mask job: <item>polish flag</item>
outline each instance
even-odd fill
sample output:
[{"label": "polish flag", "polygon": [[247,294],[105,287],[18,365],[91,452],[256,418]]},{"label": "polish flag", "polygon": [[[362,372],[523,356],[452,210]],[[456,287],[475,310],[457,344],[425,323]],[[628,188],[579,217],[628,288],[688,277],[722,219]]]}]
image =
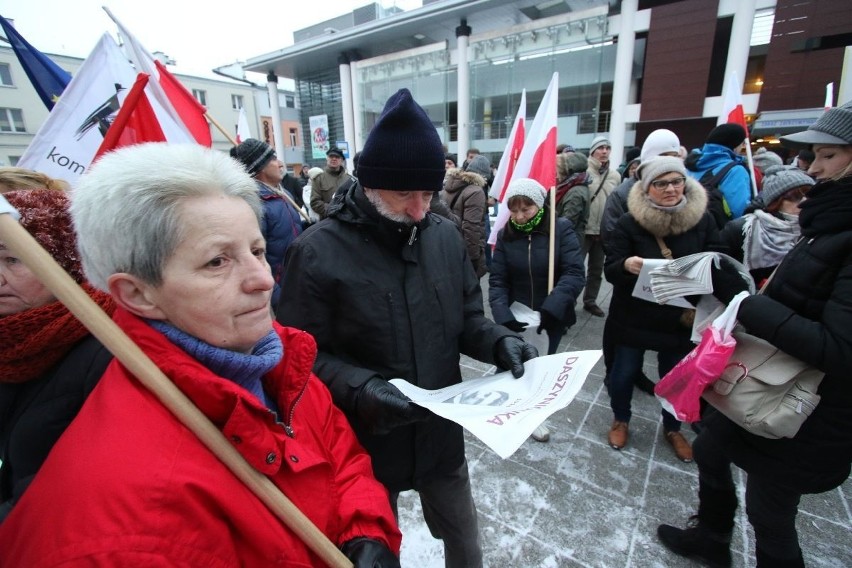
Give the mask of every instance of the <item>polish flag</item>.
[{"label": "polish flag", "polygon": [[236,134],[236,142],[239,144],[250,138],[252,138],[245,110],[242,106],[239,112]]},{"label": "polish flag", "polygon": [[[559,74],[555,72],[547,89],[525,138],[523,146],[511,175],[510,180],[521,178],[533,178],[549,190],[556,184],[556,155],[558,92]],[[488,243],[492,245],[496,244],[497,234],[505,225],[508,221],[509,215],[508,205],[503,201],[500,206]]]},{"label": "polish flag", "polygon": [[189,91],[160,63],[155,61],[153,57],[135,37],[117,19],[106,6],[102,7],[117,26],[121,35],[124,39],[127,55],[139,73],[147,73],[151,78],[148,87],[148,91],[159,105],[200,144],[208,147],[212,145],[212,138],[209,126],[205,117],[206,109],[198,103]]},{"label": "polish flag", "polygon": [[728,84],[723,101],[723,107],[717,121],[717,125],[725,123],[735,123],[741,125],[748,133],[748,127],[745,118],[740,85],[736,73],[732,73],[729,79]]},{"label": "polish flag", "polygon": [[167,142],[166,137],[160,125],[154,110],[145,93],[145,88],[149,81],[149,75],[140,73],[131,89],[122,102],[120,109],[105,136],[93,159],[93,163],[103,154],[117,148],[148,142]]},{"label": "polish flag", "polygon": [[507,144],[500,161],[490,190],[490,196],[502,203],[508,184],[511,179],[518,159],[524,144],[525,132],[526,100],[525,88],[522,92],[518,111],[508,138]]}]

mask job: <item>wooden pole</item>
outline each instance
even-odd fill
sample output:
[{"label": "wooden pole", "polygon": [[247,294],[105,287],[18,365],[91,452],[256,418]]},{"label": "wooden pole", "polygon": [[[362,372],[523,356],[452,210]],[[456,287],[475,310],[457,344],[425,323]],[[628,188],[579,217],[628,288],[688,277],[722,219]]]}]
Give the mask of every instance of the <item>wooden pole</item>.
[{"label": "wooden pole", "polygon": [[551,186],[549,193],[550,209],[550,224],[549,247],[548,283],[548,294],[553,290],[555,283],[555,240],[556,208],[556,204],[555,187]]},{"label": "wooden pole", "polygon": [[147,388],[229,468],[271,511],[329,566],[335,568],[351,568],[352,564],[332,542],[267,478],[249,465],[216,427],[159,369],[147,356],[77,284],[15,219],[17,212],[0,194],[0,239],[39,279],[140,382]]},{"label": "wooden pole", "polygon": [[752,199],[756,198],[758,193],[754,168],[752,151],[750,145],[750,140],[747,136],[744,141],[748,160],[748,169],[750,181],[751,189],[751,195]]}]

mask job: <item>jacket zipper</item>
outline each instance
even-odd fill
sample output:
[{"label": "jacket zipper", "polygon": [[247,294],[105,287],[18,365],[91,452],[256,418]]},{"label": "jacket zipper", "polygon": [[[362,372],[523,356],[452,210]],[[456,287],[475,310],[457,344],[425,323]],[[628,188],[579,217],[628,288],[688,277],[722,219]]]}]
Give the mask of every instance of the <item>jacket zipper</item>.
[{"label": "jacket zipper", "polygon": [[290,410],[288,414],[288,419],[286,423],[282,423],[282,426],[286,434],[291,438],[295,438],[295,433],[292,427],[292,424],[296,407],[300,401],[304,394],[306,390],[308,385],[308,381],[306,380],[301,390],[293,403]]},{"label": "jacket zipper", "polygon": [[530,308],[533,309],[535,304],[534,297],[534,282],[532,270],[532,236],[531,233],[528,237],[528,270],[530,282]]}]

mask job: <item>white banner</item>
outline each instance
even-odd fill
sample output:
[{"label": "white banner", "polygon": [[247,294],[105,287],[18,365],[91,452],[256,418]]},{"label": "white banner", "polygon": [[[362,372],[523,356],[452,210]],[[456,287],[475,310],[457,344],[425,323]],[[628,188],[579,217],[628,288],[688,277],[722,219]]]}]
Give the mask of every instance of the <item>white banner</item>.
[{"label": "white banner", "polygon": [[459,384],[433,391],[424,390],[401,379],[391,379],[392,383],[414,402],[447,419],[460,424],[504,459],[512,455],[542,422],[553,413],[566,407],[576,396],[589,373],[602,355],[600,349],[556,354],[537,358],[525,363],[525,374],[517,380],[508,371],[494,375],[465,381]]}]

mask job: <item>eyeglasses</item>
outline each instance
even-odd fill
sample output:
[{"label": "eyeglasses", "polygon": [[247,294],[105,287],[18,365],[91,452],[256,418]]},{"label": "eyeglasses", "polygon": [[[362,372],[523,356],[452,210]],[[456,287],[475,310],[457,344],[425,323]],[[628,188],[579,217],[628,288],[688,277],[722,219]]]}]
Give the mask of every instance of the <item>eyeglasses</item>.
[{"label": "eyeglasses", "polygon": [[686,180],[685,176],[672,179],[668,180],[655,180],[650,183],[656,189],[660,191],[664,190],[670,185],[675,189],[679,189],[683,187]]}]

